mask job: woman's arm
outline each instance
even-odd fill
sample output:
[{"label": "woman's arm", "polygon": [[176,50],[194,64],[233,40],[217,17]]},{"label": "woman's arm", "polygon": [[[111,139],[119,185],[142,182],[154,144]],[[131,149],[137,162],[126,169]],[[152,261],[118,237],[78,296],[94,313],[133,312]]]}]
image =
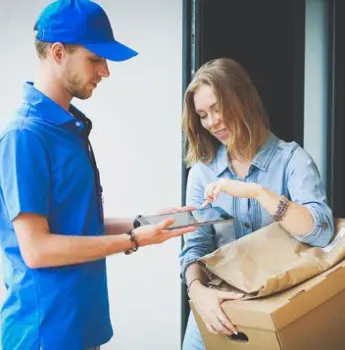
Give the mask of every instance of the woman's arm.
[{"label": "woman's arm", "polygon": [[[326,196],[317,167],[310,155],[301,147],[297,147],[294,151],[286,169],[286,187],[288,190],[290,198],[286,212],[284,214],[280,223],[287,231],[296,236],[299,241],[318,246],[326,246],[332,238],[334,229],[332,213],[326,202]],[[215,199],[222,191],[232,196],[250,198],[255,198],[273,217],[277,212],[282,196],[269,190],[261,185],[256,183],[252,183],[223,179],[218,182],[208,186],[205,192],[206,201],[203,203],[203,207]]]}]

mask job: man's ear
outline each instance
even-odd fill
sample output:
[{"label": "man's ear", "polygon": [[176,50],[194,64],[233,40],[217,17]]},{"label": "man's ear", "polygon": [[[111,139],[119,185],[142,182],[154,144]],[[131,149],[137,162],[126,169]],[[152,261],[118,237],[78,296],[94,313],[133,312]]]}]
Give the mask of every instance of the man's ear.
[{"label": "man's ear", "polygon": [[62,43],[58,42],[51,44],[50,50],[51,56],[54,61],[58,63],[60,63],[63,59],[66,54],[66,47]]}]

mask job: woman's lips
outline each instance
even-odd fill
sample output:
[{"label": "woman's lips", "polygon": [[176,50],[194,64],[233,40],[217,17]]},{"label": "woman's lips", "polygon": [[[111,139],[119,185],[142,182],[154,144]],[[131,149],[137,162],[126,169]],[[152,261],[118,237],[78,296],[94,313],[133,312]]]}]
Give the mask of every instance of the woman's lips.
[{"label": "woman's lips", "polygon": [[221,130],[214,132],[213,133],[215,137],[221,140],[224,140],[228,138],[228,133],[227,129],[221,129]]}]

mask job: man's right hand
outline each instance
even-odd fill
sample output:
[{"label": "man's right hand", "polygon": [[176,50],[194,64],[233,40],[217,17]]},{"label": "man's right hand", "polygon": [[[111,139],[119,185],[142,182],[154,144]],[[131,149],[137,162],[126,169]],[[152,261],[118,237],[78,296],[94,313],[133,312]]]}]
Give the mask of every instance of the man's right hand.
[{"label": "man's right hand", "polygon": [[170,226],[174,223],[175,219],[166,219],[156,225],[147,225],[141,226],[133,230],[137,242],[139,247],[148,245],[159,244],[171,238],[181,236],[186,233],[194,231],[197,228],[193,226],[178,229],[168,230],[169,226]]},{"label": "man's right hand", "polygon": [[239,299],[244,295],[239,293],[222,291],[209,288],[198,282],[194,282],[190,288],[189,295],[197,311],[206,325],[209,332],[217,334],[223,334],[228,335],[237,334],[237,329],[230,321],[221,308],[220,305],[223,301],[228,300]]}]

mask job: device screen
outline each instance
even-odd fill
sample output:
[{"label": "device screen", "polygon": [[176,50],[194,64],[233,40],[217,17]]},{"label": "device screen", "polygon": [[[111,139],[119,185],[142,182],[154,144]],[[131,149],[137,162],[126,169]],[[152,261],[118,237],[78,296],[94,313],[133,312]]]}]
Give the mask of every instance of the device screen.
[{"label": "device screen", "polygon": [[171,229],[192,226],[208,225],[209,224],[219,223],[232,220],[234,218],[222,209],[218,207],[207,207],[209,208],[199,209],[189,212],[183,212],[167,214],[151,216],[143,216],[139,221],[143,224],[152,224],[154,225],[159,223],[163,220],[169,218],[174,218],[175,222],[168,228]]}]

